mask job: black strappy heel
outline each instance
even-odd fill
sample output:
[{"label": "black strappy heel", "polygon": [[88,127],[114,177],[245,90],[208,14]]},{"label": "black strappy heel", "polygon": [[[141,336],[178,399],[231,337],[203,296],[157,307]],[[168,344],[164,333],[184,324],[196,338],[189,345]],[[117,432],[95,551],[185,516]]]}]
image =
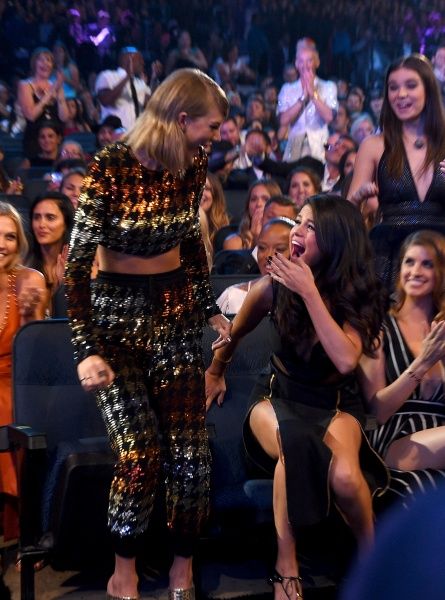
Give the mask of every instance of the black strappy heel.
[{"label": "black strappy heel", "polygon": [[268,578],[268,583],[273,586],[276,583],[280,583],[287,597],[290,600],[292,599],[293,586],[295,585],[296,597],[298,599],[303,599],[302,577],[298,576],[282,576],[276,569],[269,579]]}]

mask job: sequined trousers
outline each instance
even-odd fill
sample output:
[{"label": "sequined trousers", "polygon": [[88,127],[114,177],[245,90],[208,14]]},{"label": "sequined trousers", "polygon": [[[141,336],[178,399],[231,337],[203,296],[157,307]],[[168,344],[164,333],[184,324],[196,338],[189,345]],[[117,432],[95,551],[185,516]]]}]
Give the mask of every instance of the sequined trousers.
[{"label": "sequined trousers", "polygon": [[92,295],[95,329],[103,355],[116,373],[115,380],[108,388],[97,393],[97,401],[105,422],[111,446],[117,458],[110,492],[108,522],[117,555],[132,557],[137,554],[143,535],[147,528],[157,488],[162,478],[165,484],[167,526],[172,536],[174,554],[189,556],[193,553],[193,545],[208,515],[209,499],[210,456],[205,424],[205,403],[204,370],[201,345],[202,317],[196,307],[191,283],[182,268],[167,273],[145,276],[99,272]]}]

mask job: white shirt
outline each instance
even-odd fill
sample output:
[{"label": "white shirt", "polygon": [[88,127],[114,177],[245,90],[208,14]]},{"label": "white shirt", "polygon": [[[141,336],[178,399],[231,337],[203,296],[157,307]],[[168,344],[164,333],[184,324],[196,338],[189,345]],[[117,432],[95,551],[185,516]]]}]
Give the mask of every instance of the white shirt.
[{"label": "white shirt", "polygon": [[[119,97],[113,106],[103,106],[101,103],[101,123],[108,115],[114,115],[119,117],[125,130],[129,130],[133,125],[136,119],[135,108],[131,93],[130,83],[128,80]],[[127,76],[127,72],[120,67],[116,70],[106,70],[99,73],[95,85],[96,95],[100,90],[107,89],[113,89]],[[144,106],[146,97],[151,95],[151,91],[148,85],[139,77],[134,77],[134,84],[140,107],[141,112]]]},{"label": "white shirt", "polygon": [[239,286],[245,286],[245,283],[231,285],[223,291],[216,301],[217,304],[223,314],[232,315],[238,313],[244,301],[251,286],[252,281],[249,281],[247,285],[247,289],[243,289]]},{"label": "white shirt", "polygon": [[[311,156],[325,163],[325,152],[324,145],[327,141],[329,135],[328,126],[317,111],[313,102],[309,101],[299,117],[289,128],[288,139],[288,144],[284,154],[283,160],[288,161],[296,160],[300,156],[292,156],[290,152],[292,145],[292,140],[298,136],[307,136]],[[292,83],[285,83],[282,87],[279,94],[278,99],[277,113],[278,115],[293,106],[303,94],[303,88],[300,80]],[[330,108],[335,111],[338,109],[337,90],[336,84],[331,81],[325,81],[315,77],[315,87],[321,100]]]}]

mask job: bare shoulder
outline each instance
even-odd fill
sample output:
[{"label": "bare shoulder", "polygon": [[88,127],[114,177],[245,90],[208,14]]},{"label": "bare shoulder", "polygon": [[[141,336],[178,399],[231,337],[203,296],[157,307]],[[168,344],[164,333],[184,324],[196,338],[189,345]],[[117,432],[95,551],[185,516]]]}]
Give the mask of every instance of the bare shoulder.
[{"label": "bare shoulder", "polygon": [[379,160],[384,150],[384,142],[382,134],[374,134],[376,135],[371,135],[364,139],[360,145],[359,149],[361,153],[365,153],[375,159]]}]

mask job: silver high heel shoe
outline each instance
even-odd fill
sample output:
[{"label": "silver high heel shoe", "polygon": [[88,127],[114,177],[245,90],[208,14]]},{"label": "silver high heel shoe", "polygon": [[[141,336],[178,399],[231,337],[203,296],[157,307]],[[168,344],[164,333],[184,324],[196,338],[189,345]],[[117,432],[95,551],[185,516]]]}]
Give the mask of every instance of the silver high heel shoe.
[{"label": "silver high heel shoe", "polygon": [[190,588],[186,589],[181,588],[177,589],[168,589],[168,596],[169,600],[195,600],[195,587]]}]

